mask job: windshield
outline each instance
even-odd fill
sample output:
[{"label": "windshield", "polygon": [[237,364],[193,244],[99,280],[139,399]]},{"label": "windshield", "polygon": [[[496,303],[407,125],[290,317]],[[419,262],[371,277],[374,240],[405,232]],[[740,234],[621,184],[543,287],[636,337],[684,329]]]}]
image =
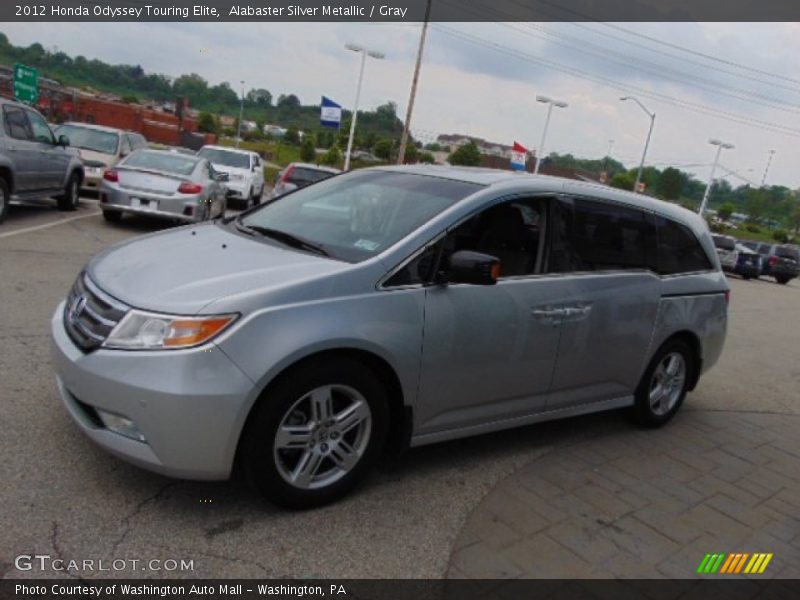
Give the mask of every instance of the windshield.
[{"label": "windshield", "polygon": [[325,250],[330,256],[353,262],[367,259],[386,249],[459,200],[481,189],[481,185],[426,176],[385,171],[359,171],[329,179],[299,190],[266,205],[241,219],[241,223],[247,227],[277,230],[306,240]]},{"label": "windshield", "polygon": [[192,173],[199,160],[196,156],[190,156],[173,153],[165,153],[149,151],[136,151],[129,156],[120,166],[140,168],[143,169],[161,171],[183,175],[188,175]]},{"label": "windshield", "polygon": [[110,155],[116,155],[119,142],[119,135],[116,133],[93,129],[76,125],[66,124],[57,128],[56,133],[56,137],[63,135],[67,136],[71,146]]},{"label": "windshield", "polygon": [[247,154],[240,153],[214,148],[203,148],[198,153],[198,155],[205,158],[215,165],[222,165],[235,168],[250,169],[250,156]]}]

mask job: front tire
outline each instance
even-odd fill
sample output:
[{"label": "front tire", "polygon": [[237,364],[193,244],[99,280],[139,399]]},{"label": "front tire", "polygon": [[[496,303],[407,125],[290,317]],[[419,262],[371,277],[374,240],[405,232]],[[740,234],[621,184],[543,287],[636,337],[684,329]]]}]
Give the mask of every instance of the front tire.
[{"label": "front tire", "polygon": [[641,426],[654,428],[664,425],[676,414],[685,399],[694,369],[694,353],[687,343],[679,339],[675,339],[666,342],[655,355],[645,372],[635,394],[634,415],[635,419]]},{"label": "front tire", "polygon": [[66,211],[76,211],[80,203],[80,175],[73,173],[68,180],[65,189],[64,194],[57,198],[57,203],[59,210]]},{"label": "front tire", "polygon": [[343,497],[368,473],[382,451],[388,432],[388,400],[384,387],[376,376],[360,362],[346,357],[335,357],[309,362],[294,368],[280,377],[264,394],[249,417],[240,446],[242,464],[249,479],[265,498],[278,505],[294,509],[305,509],[324,505]]},{"label": "front tire", "polygon": [[8,185],[5,179],[0,178],[0,224],[4,221],[7,216],[9,210],[10,200],[10,195]]},{"label": "front tire", "polygon": [[776,281],[778,284],[785,285],[790,281],[790,277],[780,276],[775,276]]},{"label": "front tire", "polygon": [[111,223],[116,223],[121,221],[123,214],[121,211],[103,210],[102,212],[104,220]]}]

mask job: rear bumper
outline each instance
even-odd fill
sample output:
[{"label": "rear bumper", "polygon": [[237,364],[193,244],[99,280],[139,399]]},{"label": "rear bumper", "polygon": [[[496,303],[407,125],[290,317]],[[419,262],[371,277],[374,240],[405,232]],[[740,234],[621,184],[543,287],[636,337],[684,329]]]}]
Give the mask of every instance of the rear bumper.
[{"label": "rear bumper", "polygon": [[[200,221],[205,212],[204,199],[198,195],[161,195],[136,191],[129,192],[118,187],[105,184],[100,186],[100,209],[167,219],[176,219],[188,223]],[[142,201],[147,201],[147,206],[142,205]]]},{"label": "rear bumper", "polygon": [[[63,301],[56,310],[51,323],[52,340],[51,349],[60,397],[69,414],[85,435],[107,451],[140,467],[172,477],[202,480],[227,479],[231,472],[239,436],[254,393],[254,384],[230,360],[225,354],[213,346],[184,351],[152,352],[130,352],[100,349],[85,355],[71,340],[64,329],[62,315],[64,307]],[[145,442],[134,440],[106,428],[97,417],[97,409],[131,419],[146,438]]]}]

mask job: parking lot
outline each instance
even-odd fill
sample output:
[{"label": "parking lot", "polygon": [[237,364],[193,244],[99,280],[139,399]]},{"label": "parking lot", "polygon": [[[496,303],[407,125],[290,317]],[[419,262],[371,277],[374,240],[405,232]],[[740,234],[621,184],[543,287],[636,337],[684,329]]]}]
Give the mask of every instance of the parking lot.
[{"label": "parking lot", "polygon": [[264,504],[243,482],[199,483],[170,480],[135,468],[94,447],[71,422],[58,397],[49,360],[49,319],[87,259],[112,243],[168,227],[166,223],[130,218],[113,225],[105,222],[91,198],[75,213],[60,213],[47,202],[14,208],[0,230],[0,396],[3,400],[2,473],[5,491],[0,516],[4,542],[0,559],[0,577],[66,576],[63,572],[17,571],[13,561],[18,554],[43,554],[68,560],[193,560],[192,572],[146,570],[139,564],[108,572],[82,571],[81,577],[446,577],[692,577],[706,552],[774,553],[766,577],[800,577],[800,282],[778,285],[771,280],[745,281],[733,277],[728,340],[720,363],[704,377],[674,421],[659,431],[639,431],[620,413],[595,415],[417,449],[382,464],[377,475],[339,504],[308,512],[286,512]]}]

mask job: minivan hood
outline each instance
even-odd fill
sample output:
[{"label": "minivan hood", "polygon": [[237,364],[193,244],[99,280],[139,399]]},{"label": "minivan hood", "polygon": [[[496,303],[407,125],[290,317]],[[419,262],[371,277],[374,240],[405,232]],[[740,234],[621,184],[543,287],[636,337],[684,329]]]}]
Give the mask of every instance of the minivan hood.
[{"label": "minivan hood", "polygon": [[88,266],[89,277],[103,290],[126,304],[142,309],[175,314],[196,314],[213,301],[245,292],[274,287],[282,287],[345,269],[349,264],[256,240],[229,231],[225,226],[214,224],[201,224],[138,238],[113,247],[93,259]]}]

